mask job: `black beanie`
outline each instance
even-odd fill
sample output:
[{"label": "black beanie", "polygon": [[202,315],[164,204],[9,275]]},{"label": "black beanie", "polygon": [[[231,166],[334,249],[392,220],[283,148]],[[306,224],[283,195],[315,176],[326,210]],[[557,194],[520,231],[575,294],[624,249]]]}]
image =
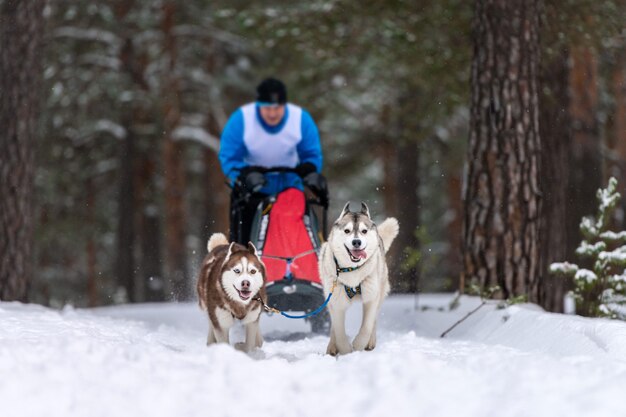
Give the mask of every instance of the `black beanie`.
[{"label": "black beanie", "polygon": [[257,88],[257,101],[263,103],[280,104],[282,105],[287,103],[287,93],[285,85],[281,81],[277,79],[271,78],[267,78],[260,83]]}]

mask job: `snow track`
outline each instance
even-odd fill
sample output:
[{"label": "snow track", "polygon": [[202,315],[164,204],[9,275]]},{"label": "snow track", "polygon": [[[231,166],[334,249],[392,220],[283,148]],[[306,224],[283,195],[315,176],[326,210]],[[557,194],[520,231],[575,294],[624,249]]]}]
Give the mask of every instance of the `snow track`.
[{"label": "snow track", "polygon": [[[442,339],[438,335],[479,303],[476,299],[464,298],[458,310],[446,311],[449,295],[427,295],[416,299],[404,296],[390,297],[382,308],[377,349],[336,358],[324,355],[328,337],[310,335],[306,323],[277,316],[262,318],[262,327],[266,340],[263,349],[247,356],[225,345],[205,347],[207,320],[194,303],[125,306],[88,310],[66,309],[60,312],[31,305],[0,303],[0,400],[3,416],[151,416],[273,416],[347,417],[352,416],[530,416],[626,416],[622,395],[626,382],[626,323],[549,314],[531,306],[515,306],[501,311],[488,304]],[[348,316],[348,333],[355,335],[360,313],[353,308]],[[232,339],[243,339],[242,331],[236,328]]]}]

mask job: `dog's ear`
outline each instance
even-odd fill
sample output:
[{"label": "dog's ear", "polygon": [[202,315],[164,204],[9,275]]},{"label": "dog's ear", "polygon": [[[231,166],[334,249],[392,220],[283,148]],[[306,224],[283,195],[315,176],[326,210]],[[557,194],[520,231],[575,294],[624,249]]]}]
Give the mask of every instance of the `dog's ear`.
[{"label": "dog's ear", "polygon": [[350,212],[350,202],[347,202],[342,211],[340,215],[337,220],[339,220],[345,215]]},{"label": "dog's ear", "polygon": [[263,262],[260,256],[259,255],[258,251],[254,244],[250,241],[249,241],[247,245],[247,247],[248,251],[254,255],[261,264],[263,264]]},{"label": "dog's ear", "polygon": [[257,257],[258,257],[258,253],[256,248],[252,242],[250,240],[247,245],[247,247],[248,251]]},{"label": "dog's ear", "polygon": [[369,209],[367,205],[363,202],[361,202],[361,214],[365,215],[369,218],[367,219],[371,219]]},{"label": "dog's ear", "polygon": [[224,260],[224,264],[228,261],[232,254],[235,248],[236,243],[235,242],[231,242],[229,246],[226,258]]}]

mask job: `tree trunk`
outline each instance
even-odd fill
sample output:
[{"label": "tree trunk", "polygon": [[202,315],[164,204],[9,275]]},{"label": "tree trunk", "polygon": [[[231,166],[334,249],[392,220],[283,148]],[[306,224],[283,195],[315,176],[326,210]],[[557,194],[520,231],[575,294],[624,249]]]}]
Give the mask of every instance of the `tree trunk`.
[{"label": "tree trunk", "polygon": [[[386,132],[374,133],[380,137],[378,148],[375,150],[381,158],[383,167],[383,174],[382,189],[384,213],[387,216],[392,216],[399,217],[398,203],[400,203],[400,197],[398,191],[400,184],[398,172],[398,156],[397,139],[396,135],[390,135]],[[404,243],[397,242],[390,247],[387,258],[399,261],[405,258]],[[380,125],[388,129],[391,124],[391,109],[389,105],[385,105],[381,111],[380,116]],[[400,282],[402,273],[402,262],[396,262],[390,265],[390,274],[392,282]],[[403,284],[403,288],[394,286],[393,290],[400,292],[405,291],[407,286]]]},{"label": "tree trunk", "polygon": [[408,141],[399,145],[397,154],[398,172],[397,184],[398,196],[397,210],[398,216],[398,222],[402,225],[398,237],[398,249],[401,255],[398,265],[400,269],[397,273],[398,291],[403,292],[416,293],[419,289],[419,259],[415,258],[409,259],[411,251],[420,251],[420,243],[417,237],[421,209],[418,192],[419,182],[418,178],[419,166],[419,149],[415,141]]},{"label": "tree trunk", "polygon": [[[203,159],[206,184],[204,188],[204,215],[201,254],[203,258],[206,250],[206,244],[210,235],[216,232],[228,233],[229,226],[230,195],[226,186],[226,178],[222,172],[216,151],[212,149],[205,149]],[[221,99],[218,89],[214,87],[209,94],[209,98],[212,102],[207,115],[206,130],[215,137],[219,138],[226,122],[226,118],[222,111],[218,101]],[[217,68],[220,58],[214,42],[210,41],[206,46],[208,52],[206,66],[207,72],[214,80],[217,76]]]},{"label": "tree trunk", "polygon": [[569,79],[571,98],[569,110],[572,118],[573,137],[571,151],[569,156],[570,164],[568,184],[567,220],[566,227],[570,232],[567,239],[567,259],[575,259],[575,251],[581,240],[579,228],[582,217],[596,213],[597,203],[595,196],[597,191],[602,185],[602,171],[601,144],[597,116],[598,98],[598,72],[596,56],[589,47],[575,49],[572,53],[572,66]]},{"label": "tree trunk", "polygon": [[571,120],[569,112],[569,87],[568,83],[569,71],[569,53],[565,50],[541,67],[541,82],[543,92],[541,97],[540,130],[542,144],[541,175],[540,183],[543,197],[542,206],[541,237],[542,244],[541,259],[541,272],[540,303],[547,311],[562,312],[564,296],[571,287],[571,280],[564,277],[549,275],[549,267],[550,263],[568,260],[566,251],[568,234],[572,233],[578,235],[577,230],[568,230],[565,220],[567,207],[566,201],[569,170],[569,151],[572,138],[571,133]]},{"label": "tree trunk", "polygon": [[86,214],[85,216],[88,229],[90,231],[87,240],[86,248],[87,270],[87,289],[88,307],[94,307],[98,305],[98,295],[96,269],[97,259],[96,252],[97,254],[94,232],[96,229],[95,221],[96,201],[95,190],[92,176],[86,180],[85,186],[87,195],[86,202]]},{"label": "tree trunk", "polygon": [[[397,187],[398,183],[397,178],[397,152],[396,141],[386,132],[376,133],[380,138],[377,153],[381,156],[383,168],[383,182],[382,187],[384,206],[385,214],[395,216],[397,212],[398,194]],[[391,105],[385,105],[380,112],[380,119],[379,123],[384,129],[389,127],[391,123]],[[392,251],[398,246],[392,245]],[[389,258],[396,258],[394,255]]]},{"label": "tree trunk", "polygon": [[0,18],[0,283],[0,300],[27,300],[31,277],[33,261],[31,257],[33,233],[33,221],[34,142],[37,124],[42,71],[40,60],[42,54],[43,12],[44,0],[6,0],[1,3]]},{"label": "tree trunk", "polygon": [[[221,170],[219,160],[215,151],[207,148],[204,152],[204,167],[206,183],[204,195],[205,199],[204,204],[205,209],[204,213],[203,240],[203,256],[206,249],[206,243],[211,234],[216,232],[227,233],[229,226],[229,214],[230,200],[225,181],[225,177]],[[207,131],[215,137],[219,137],[223,127],[217,122],[216,118],[211,111],[208,116]]]},{"label": "tree trunk", "polygon": [[[119,149],[120,172],[118,202],[118,225],[117,248],[117,260],[116,269],[118,284],[125,289],[128,301],[133,302],[137,301],[135,278],[134,245],[135,238],[134,215],[135,211],[134,168],[135,151],[134,138],[131,127],[132,121],[131,117],[123,116],[126,135],[122,140]],[[133,112],[126,112],[127,115]]]},{"label": "tree trunk", "polygon": [[[133,129],[136,103],[131,102],[122,107],[121,119],[127,135],[120,141],[118,152],[118,158],[120,169],[118,203],[118,219],[116,265],[115,269],[118,286],[124,289],[128,302],[139,302],[135,262],[134,249],[136,232],[135,223],[136,200],[135,195],[135,143],[136,139]],[[143,67],[139,66],[132,40],[132,34],[126,19],[134,4],[133,0],[115,0],[113,4],[116,17],[120,28],[119,32],[124,36],[123,46],[120,50],[119,58],[123,69],[135,83],[142,87],[141,79]]]},{"label": "tree trunk", "polygon": [[153,161],[145,154],[141,159],[137,189],[138,205],[141,209],[140,213],[139,232],[141,249],[140,256],[141,298],[146,301],[165,301],[165,285],[163,277],[163,268],[161,242],[161,226],[158,205],[154,202],[156,193],[155,187],[155,169]]},{"label": "tree trunk", "polygon": [[617,63],[612,75],[612,88],[615,99],[615,106],[613,118],[613,130],[611,148],[613,150],[615,162],[613,165],[611,175],[619,179],[619,183],[618,190],[622,196],[620,203],[620,209],[617,216],[621,218],[620,230],[626,229],[626,44],[624,44],[622,53],[617,55]]},{"label": "tree trunk", "polygon": [[449,169],[447,175],[448,210],[452,210],[454,218],[447,224],[446,231],[449,244],[449,248],[446,254],[448,273],[451,278],[451,288],[463,291],[462,283],[458,280],[462,273],[461,250],[461,238],[463,227],[463,213],[462,190],[462,184],[461,173],[459,169],[455,170]]},{"label": "tree trunk", "polygon": [[[127,17],[136,3],[131,0],[116,0],[114,10],[120,26],[119,32],[125,37],[119,58],[123,69],[133,83],[133,87],[139,92],[123,111],[122,120],[127,133],[120,150],[120,164],[122,168],[121,189],[121,199],[119,224],[120,247],[118,257],[118,283],[125,288],[130,301],[164,301],[164,287],[161,254],[161,230],[158,206],[155,202],[156,198],[156,180],[154,160],[156,150],[150,146],[146,152],[144,140],[150,143],[158,142],[158,136],[143,136],[137,126],[152,124],[153,116],[150,105],[141,99],[142,95],[151,95],[150,86],[145,77],[146,68],[149,62],[148,53],[145,49],[135,47],[133,40],[136,29]],[[135,250],[135,244],[139,244],[139,251]],[[134,258],[138,251],[138,259]]]},{"label": "tree trunk", "polygon": [[171,286],[170,292],[176,300],[185,300],[191,298],[190,285],[187,270],[185,212],[184,198],[185,186],[185,180],[183,160],[183,148],[180,142],[175,141],[172,134],[180,119],[180,91],[178,79],[176,72],[177,50],[173,30],[175,22],[176,6],[175,2],[166,2],[162,8],[163,15],[162,28],[164,36],[164,49],[167,59],[167,66],[165,70],[163,86],[163,101],[164,142],[163,151],[165,186],[165,241],[167,259],[166,268],[168,280]]},{"label": "tree trunk", "polygon": [[[398,180],[397,167],[398,156],[397,155],[397,146],[388,138],[386,138],[380,142],[379,153],[381,156],[383,167],[383,180],[382,187],[384,212],[388,215],[397,215],[399,199],[398,196],[398,185],[400,185]],[[393,245],[391,250],[397,246]]]},{"label": "tree trunk", "polygon": [[474,281],[483,288],[498,285],[501,291],[496,295],[506,298],[526,294],[532,302],[538,300],[540,211],[540,195],[538,183],[541,151],[538,117],[537,76],[539,56],[539,0],[518,1],[500,0],[477,0],[474,21],[474,53],[471,78],[472,94],[470,134],[468,150],[463,240],[464,278],[466,282]]}]

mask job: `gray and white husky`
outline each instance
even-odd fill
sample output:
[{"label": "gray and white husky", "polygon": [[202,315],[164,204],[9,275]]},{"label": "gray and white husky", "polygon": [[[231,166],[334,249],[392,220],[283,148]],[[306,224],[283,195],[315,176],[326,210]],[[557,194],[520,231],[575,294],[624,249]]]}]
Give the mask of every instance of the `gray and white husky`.
[{"label": "gray and white husky", "polygon": [[[360,212],[351,212],[349,201],[334,224],[326,242],[322,246],[320,254],[320,274],[326,295],[335,289],[328,305],[331,319],[330,341],[326,353],[333,355],[350,353],[355,350],[373,350],[376,344],[376,322],[382,303],[390,288],[385,254],[399,231],[398,221],[394,218],[388,218],[378,226],[372,221],[367,205],[362,202]],[[363,320],[359,331],[351,345],[345,331],[345,312],[357,298],[363,301]]]}]

